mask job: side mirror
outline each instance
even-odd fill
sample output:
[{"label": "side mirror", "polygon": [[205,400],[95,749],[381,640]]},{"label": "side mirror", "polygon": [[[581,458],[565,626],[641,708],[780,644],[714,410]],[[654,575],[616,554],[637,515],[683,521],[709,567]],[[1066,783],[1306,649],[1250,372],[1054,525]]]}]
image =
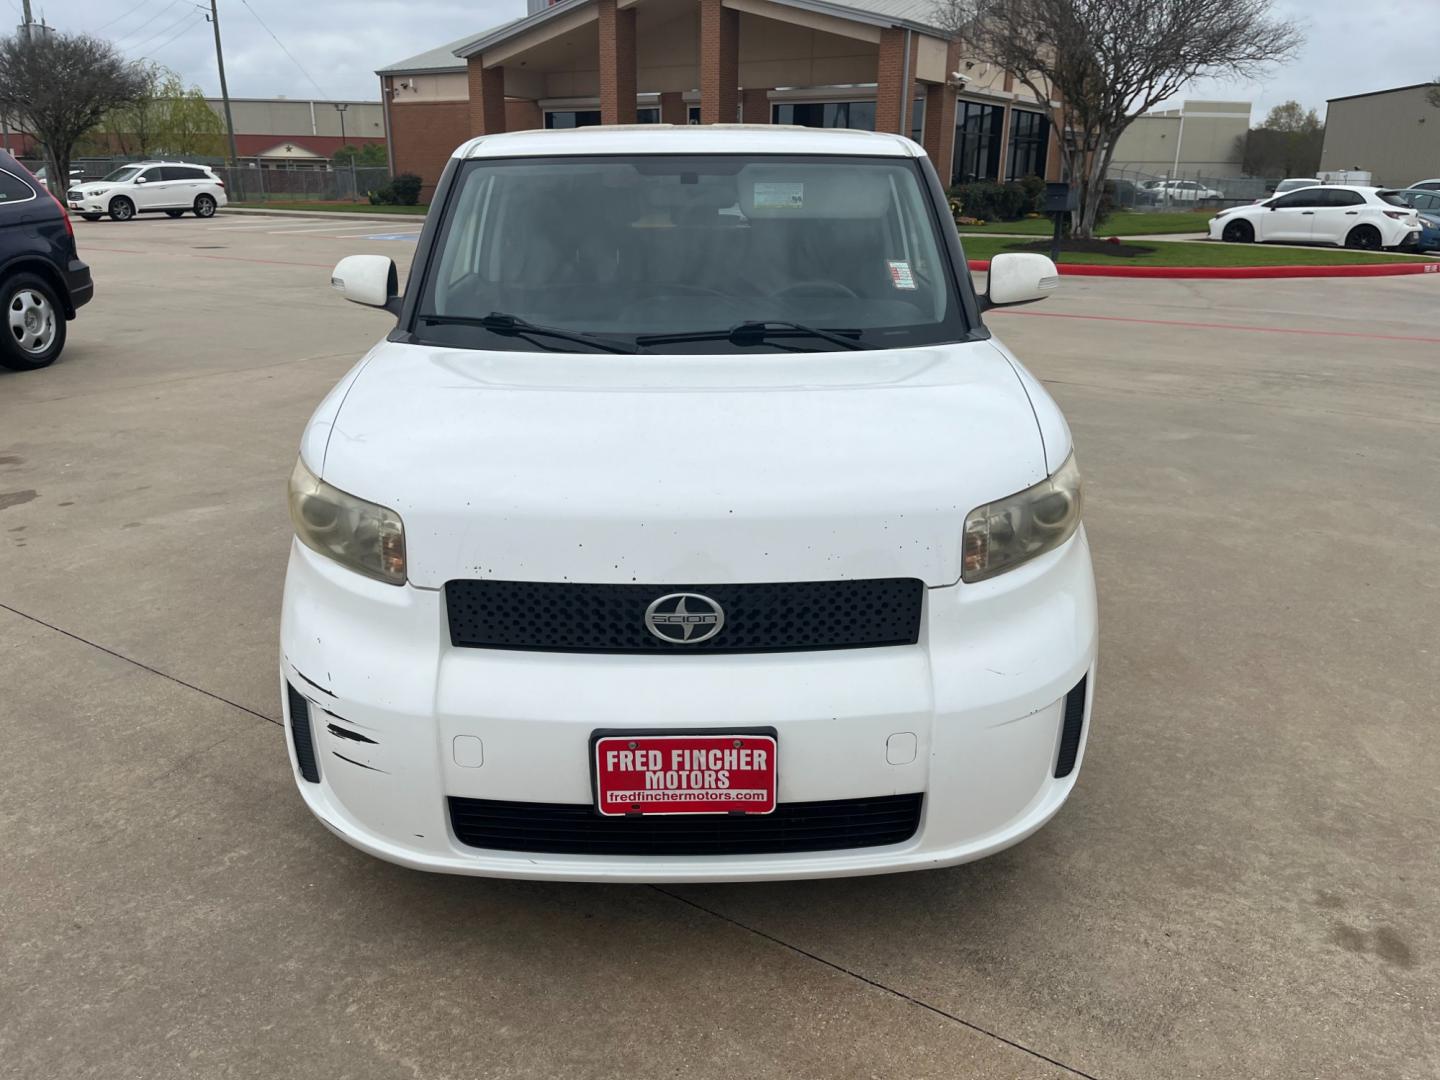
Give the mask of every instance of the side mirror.
[{"label": "side mirror", "polygon": [[134,181],[135,184],[144,184],[148,182],[147,178],[144,176],[137,176]]},{"label": "side mirror", "polygon": [[331,285],[349,301],[383,308],[399,315],[398,274],[394,262],[388,257],[370,254],[346,256],[338,262],[331,276]]},{"label": "side mirror", "polygon": [[985,307],[993,307],[1028,303],[1042,299],[1059,286],[1059,272],[1054,262],[1047,256],[1036,253],[1000,253],[990,260]]}]

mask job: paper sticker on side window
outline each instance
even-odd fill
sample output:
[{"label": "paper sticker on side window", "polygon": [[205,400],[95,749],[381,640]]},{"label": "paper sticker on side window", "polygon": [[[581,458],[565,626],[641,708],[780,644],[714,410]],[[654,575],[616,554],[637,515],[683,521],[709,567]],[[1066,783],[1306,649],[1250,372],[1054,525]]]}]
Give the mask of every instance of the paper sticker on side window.
[{"label": "paper sticker on side window", "polygon": [[906,290],[916,290],[916,284],[908,261],[894,260],[888,260],[887,264],[894,288]]},{"label": "paper sticker on side window", "polygon": [[755,182],[753,192],[753,206],[758,209],[799,209],[804,207],[804,184],[800,182]]}]

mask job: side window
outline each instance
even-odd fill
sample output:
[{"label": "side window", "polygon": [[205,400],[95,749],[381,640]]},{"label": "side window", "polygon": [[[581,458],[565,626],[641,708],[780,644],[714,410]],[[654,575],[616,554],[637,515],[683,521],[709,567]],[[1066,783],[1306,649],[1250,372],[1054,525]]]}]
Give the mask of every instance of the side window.
[{"label": "side window", "polygon": [[1279,209],[1289,209],[1316,205],[1312,191],[1317,189],[1301,189],[1271,200],[1270,206]]},{"label": "side window", "polygon": [[1342,207],[1362,205],[1365,201],[1364,197],[1358,192],[1336,189],[1324,190],[1327,201],[1325,205]]},{"label": "side window", "polygon": [[208,179],[203,170],[197,167],[189,166],[172,167],[169,171],[174,174],[176,174],[170,178],[189,181],[195,181]]},{"label": "side window", "polygon": [[1440,194],[1418,194],[1413,197],[1412,205],[1416,208],[1431,211],[1440,209]]},{"label": "side window", "polygon": [[24,201],[35,197],[36,193],[26,182],[19,177],[7,171],[0,171],[0,203]]},{"label": "side window", "polygon": [[136,178],[138,181],[142,176],[147,183],[153,183],[167,179],[164,175],[164,170],[160,167],[152,167],[142,171]]}]

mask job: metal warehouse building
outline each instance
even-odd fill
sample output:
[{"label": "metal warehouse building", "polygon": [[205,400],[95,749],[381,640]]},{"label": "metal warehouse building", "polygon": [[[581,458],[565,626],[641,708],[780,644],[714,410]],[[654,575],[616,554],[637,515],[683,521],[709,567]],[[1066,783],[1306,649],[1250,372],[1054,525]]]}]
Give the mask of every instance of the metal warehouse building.
[{"label": "metal warehouse building", "polygon": [[969,55],[935,26],[929,0],[565,0],[550,5],[534,0],[528,16],[380,69],[394,170],[421,175],[427,198],[452,149],[469,136],[521,129],[640,123],[772,123],[868,129],[906,134],[923,144],[943,178],[954,181],[1059,178],[1060,163],[1051,118],[1057,103],[1040,99],[982,58]]},{"label": "metal warehouse building", "polygon": [[1371,171],[1375,182],[1381,186],[1404,187],[1423,179],[1440,177],[1440,109],[1431,105],[1426,96],[1435,84],[1420,84],[1328,100],[1324,139],[1320,168],[1325,171],[1357,169]]}]

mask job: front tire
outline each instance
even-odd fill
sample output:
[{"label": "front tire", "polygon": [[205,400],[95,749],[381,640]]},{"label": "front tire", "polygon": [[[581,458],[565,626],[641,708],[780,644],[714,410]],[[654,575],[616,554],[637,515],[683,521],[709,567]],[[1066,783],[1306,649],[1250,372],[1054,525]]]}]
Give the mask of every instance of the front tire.
[{"label": "front tire", "polygon": [[1382,247],[1382,238],[1378,229],[1370,225],[1359,225],[1352,229],[1345,239],[1345,247],[1354,249],[1380,251]]},{"label": "front tire", "polygon": [[1222,232],[1222,241],[1236,243],[1248,243],[1253,242],[1255,238],[1254,229],[1250,222],[1243,220],[1237,220],[1226,224]]},{"label": "front tire", "polygon": [[213,196],[202,193],[196,197],[193,209],[196,216],[203,219],[213,217],[217,208],[217,203]]},{"label": "front tire", "polygon": [[5,320],[3,338],[0,342],[0,365],[18,371],[36,370],[50,365],[62,352],[66,338],[66,319],[59,300],[51,285],[36,274],[22,273],[9,278],[0,289],[0,295],[3,299]]},{"label": "front tire", "polygon": [[132,201],[122,195],[112,200],[109,207],[109,215],[113,221],[129,221],[135,216],[135,207]]}]

